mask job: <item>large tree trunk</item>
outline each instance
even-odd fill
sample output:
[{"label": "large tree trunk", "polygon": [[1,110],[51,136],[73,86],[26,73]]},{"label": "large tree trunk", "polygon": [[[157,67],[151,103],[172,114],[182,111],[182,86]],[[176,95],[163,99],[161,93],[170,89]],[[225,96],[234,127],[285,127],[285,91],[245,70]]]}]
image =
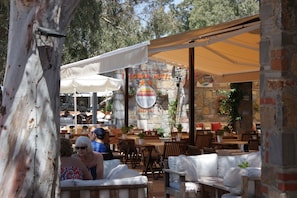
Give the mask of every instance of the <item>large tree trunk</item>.
[{"label": "large tree trunk", "polygon": [[[59,154],[59,105],[60,71],[62,46],[64,39],[58,34],[65,34],[68,25],[78,4],[79,0],[53,0],[33,1],[11,0],[11,5],[7,64],[4,82],[3,96],[0,120],[1,124],[0,143],[1,147],[0,156],[0,171],[1,175],[0,180],[0,197],[55,197],[59,195],[59,169],[60,165]],[[38,27],[42,27],[54,30],[60,33],[52,33],[48,35],[42,35],[38,31]]]}]

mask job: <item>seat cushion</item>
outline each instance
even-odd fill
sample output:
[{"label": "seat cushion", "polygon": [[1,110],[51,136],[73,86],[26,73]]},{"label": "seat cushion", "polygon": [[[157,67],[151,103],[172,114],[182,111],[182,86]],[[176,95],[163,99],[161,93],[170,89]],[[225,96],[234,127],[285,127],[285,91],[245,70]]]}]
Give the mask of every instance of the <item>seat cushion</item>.
[{"label": "seat cushion", "polygon": [[218,172],[217,164],[218,158],[217,154],[215,153],[213,154],[207,154],[192,156],[188,156],[188,157],[193,159],[194,163],[194,166],[198,176],[198,178],[201,177],[216,177]]},{"label": "seat cushion", "polygon": [[[200,187],[199,183],[193,182],[186,182],[185,184],[185,188],[186,192],[198,192],[200,191]],[[168,185],[172,188],[178,190],[180,190],[180,183],[178,182],[172,182]]]},{"label": "seat cushion", "polygon": [[107,176],[113,168],[117,167],[120,163],[121,165],[121,161],[118,159],[113,159],[111,160],[104,160],[104,164],[103,162],[104,168],[104,174],[103,178],[106,178]]},{"label": "seat cushion", "polygon": [[241,198],[241,196],[239,195],[235,195],[231,193],[226,193],[228,194],[224,194],[220,197],[223,198]]},{"label": "seat cushion", "polygon": [[181,172],[185,172],[186,174],[185,178],[187,182],[188,181],[198,181],[198,177],[195,165],[195,163],[192,158],[188,157],[184,155],[179,155],[177,161],[177,171]]},{"label": "seat cushion", "polygon": [[223,179],[223,184],[226,186],[230,187],[230,191],[232,194],[239,195],[242,193],[242,175],[245,174],[245,169],[244,169],[237,167],[231,167],[226,173]]},{"label": "seat cushion", "polygon": [[129,169],[128,166],[125,164],[121,164],[111,170],[109,174],[107,175],[106,179],[116,179],[127,178],[131,177],[140,176],[139,172],[135,171],[137,170]]}]

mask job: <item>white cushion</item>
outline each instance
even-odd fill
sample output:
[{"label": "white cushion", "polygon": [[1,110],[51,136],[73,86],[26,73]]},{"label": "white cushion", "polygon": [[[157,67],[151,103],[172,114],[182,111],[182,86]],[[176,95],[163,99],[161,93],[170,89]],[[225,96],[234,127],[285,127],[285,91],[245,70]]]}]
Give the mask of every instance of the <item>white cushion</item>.
[{"label": "white cushion", "polygon": [[224,194],[220,197],[223,198],[243,198],[239,195],[235,195],[231,193],[226,193],[228,194]]},{"label": "white cushion", "polygon": [[186,178],[185,176],[186,181],[198,181],[198,176],[196,170],[195,164],[192,158],[190,158],[184,155],[179,155],[177,159],[177,164],[176,162],[177,167],[177,171],[181,172],[185,172],[186,174]]},{"label": "white cushion", "polygon": [[198,178],[201,177],[216,177],[218,172],[217,164],[218,162],[218,155],[215,153],[211,154],[207,154],[192,156],[188,156],[189,158],[193,158],[192,159],[195,164],[194,166],[195,166]]},{"label": "white cushion", "polygon": [[148,180],[146,176],[135,176],[137,177],[132,177],[128,179],[124,178],[120,179],[115,179],[111,180],[109,179],[91,180],[85,180],[73,179],[65,180],[61,181],[61,187],[65,187],[82,186],[99,186],[97,185],[104,186],[115,185],[134,184],[147,184],[148,182]]},{"label": "white cushion", "polygon": [[[178,171],[177,169],[177,165],[178,157],[176,156],[169,156],[168,159],[168,165],[169,169],[176,171]],[[169,181],[170,183],[179,182],[179,176],[175,174],[169,174]]]},{"label": "white cushion", "polygon": [[109,174],[106,178],[109,179],[115,179],[126,178],[138,176],[140,175],[139,172],[136,171],[128,168],[129,167],[125,164],[121,164],[111,170]]},{"label": "white cushion", "polygon": [[[95,180],[80,180],[76,179],[66,180],[61,181],[61,187],[65,187],[86,186],[99,186],[97,185],[103,186],[122,185],[129,184],[127,185],[140,184],[147,184],[148,180],[146,176],[135,176],[137,177],[132,177],[128,179],[127,178],[119,179],[115,179],[111,180],[107,179]],[[80,197],[88,198],[92,196],[91,195],[90,191],[86,190],[82,190],[78,193],[80,193]],[[127,198],[128,196],[128,190],[126,189],[121,189],[123,190],[119,190],[119,197],[122,198]],[[100,197],[104,197],[109,198],[110,196],[109,189],[100,191]],[[145,198],[146,196],[146,192],[143,188],[138,190],[138,195],[137,197],[141,198]],[[61,193],[61,198],[71,198],[70,196],[70,192],[66,191]]]},{"label": "white cushion", "polygon": [[242,192],[242,176],[245,172],[245,169],[237,167],[231,167],[226,173],[223,179],[223,181],[224,185],[230,187],[230,192],[234,194],[240,195]]},{"label": "white cushion", "polygon": [[251,167],[261,167],[261,159],[260,152],[251,152],[253,153],[243,154],[245,155],[227,156],[218,156],[218,177],[224,177],[225,173],[232,167],[236,167],[243,162],[248,162],[250,168]]},{"label": "white cushion", "polygon": [[117,167],[120,163],[121,165],[121,161],[118,159],[113,159],[111,160],[104,160],[104,164],[103,162],[104,168],[104,174],[103,178],[106,178],[107,176],[113,168]]},{"label": "white cushion", "polygon": [[247,167],[245,170],[245,171],[244,175],[250,177],[261,177],[261,167]]},{"label": "white cushion", "polygon": [[[200,187],[199,183],[191,182],[186,182],[185,185],[185,191],[188,192],[198,192],[200,191]],[[173,182],[168,185],[172,188],[179,190],[180,190],[180,183],[178,182]]]}]

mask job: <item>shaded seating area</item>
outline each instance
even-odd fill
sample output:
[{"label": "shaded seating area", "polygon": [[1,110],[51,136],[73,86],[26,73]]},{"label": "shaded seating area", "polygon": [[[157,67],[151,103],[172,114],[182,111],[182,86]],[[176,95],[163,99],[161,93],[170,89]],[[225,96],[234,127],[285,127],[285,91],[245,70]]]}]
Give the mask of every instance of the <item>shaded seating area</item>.
[{"label": "shaded seating area", "polygon": [[[230,156],[220,156],[216,153],[191,156],[180,155],[178,156],[170,156],[168,159],[168,166],[164,170],[164,184],[165,188],[164,197],[168,198],[172,196],[177,197],[200,197],[204,198],[213,197],[219,197],[223,196],[225,198],[229,197],[231,198],[240,197],[244,198],[251,197],[259,197],[261,170],[261,157],[260,152],[247,153],[249,154]],[[242,168],[238,166],[244,162],[248,162],[248,168]]]}]

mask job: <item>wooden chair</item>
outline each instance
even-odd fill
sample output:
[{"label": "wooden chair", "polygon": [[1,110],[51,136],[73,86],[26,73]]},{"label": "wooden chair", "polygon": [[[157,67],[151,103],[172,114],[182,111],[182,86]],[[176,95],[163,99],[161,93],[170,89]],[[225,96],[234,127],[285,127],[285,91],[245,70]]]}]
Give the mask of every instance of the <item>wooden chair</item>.
[{"label": "wooden chair", "polygon": [[135,168],[137,164],[140,160],[139,154],[136,148],[135,141],[134,139],[119,139],[119,142],[118,147],[119,151],[123,156],[123,163],[124,163],[128,164],[126,163],[130,162],[132,166],[132,168]]},{"label": "wooden chair", "polygon": [[110,129],[109,138],[109,143],[112,147],[113,152],[114,151],[118,149],[116,148],[119,142],[119,139],[122,135],[122,130],[117,128],[112,128]]},{"label": "wooden chair", "polygon": [[169,156],[177,156],[181,154],[186,154],[187,146],[188,145],[186,141],[173,141],[171,142],[164,142],[164,148],[162,158],[164,160],[168,159]]},{"label": "wooden chair", "polygon": [[242,141],[246,141],[250,142],[248,144],[248,148],[251,150],[258,150],[259,143],[259,139],[258,134],[250,133],[245,133],[241,134],[241,139]]},{"label": "wooden chair", "polygon": [[199,149],[203,149],[205,147],[211,147],[211,143],[213,135],[214,134],[208,133],[206,134],[196,134],[196,139],[195,144]]}]

